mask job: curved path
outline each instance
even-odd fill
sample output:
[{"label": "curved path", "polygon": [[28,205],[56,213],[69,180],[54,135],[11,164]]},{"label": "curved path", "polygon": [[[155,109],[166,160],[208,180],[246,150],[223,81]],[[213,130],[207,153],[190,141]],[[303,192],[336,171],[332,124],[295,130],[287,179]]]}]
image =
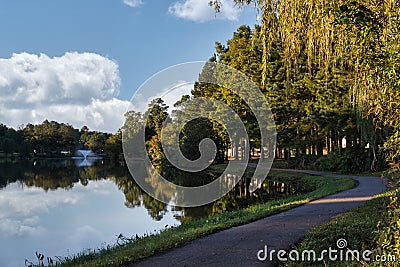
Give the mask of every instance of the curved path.
[{"label": "curved path", "polygon": [[[257,257],[257,252],[268,246],[268,251],[284,249],[288,249],[305,235],[308,231],[322,223],[328,221],[337,215],[355,207],[365,201],[370,199],[376,194],[383,192],[385,188],[384,180],[378,177],[345,176],[358,181],[358,187],[331,195],[287,211],[261,219],[251,223],[221,231],[193,241],[181,247],[142,260],[134,263],[129,266],[275,266],[271,261],[260,262]],[[313,175],[329,176],[333,177],[337,175],[324,172],[295,170],[284,170],[287,171],[307,173]]]}]

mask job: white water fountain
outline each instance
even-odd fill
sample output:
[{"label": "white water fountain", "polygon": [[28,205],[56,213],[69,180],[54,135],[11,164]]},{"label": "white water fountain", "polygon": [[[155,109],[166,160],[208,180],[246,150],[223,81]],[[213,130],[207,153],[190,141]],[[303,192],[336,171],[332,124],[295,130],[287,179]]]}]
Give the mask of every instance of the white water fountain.
[{"label": "white water fountain", "polygon": [[85,161],[86,160],[87,160],[88,155],[94,152],[91,150],[77,150],[76,153],[77,157],[78,156],[82,155]]},{"label": "white water fountain", "polygon": [[75,160],[76,160],[76,165],[79,167],[91,166],[93,162],[91,161],[92,157],[89,157],[90,158],[88,162],[88,156],[91,155],[91,156],[95,156],[95,155],[92,150],[77,150],[75,153],[75,157],[72,158]]},{"label": "white water fountain", "polygon": [[103,157],[99,156],[91,150],[77,150],[74,157],[71,158],[75,160],[75,164],[79,167],[93,166],[94,162],[102,158]]}]

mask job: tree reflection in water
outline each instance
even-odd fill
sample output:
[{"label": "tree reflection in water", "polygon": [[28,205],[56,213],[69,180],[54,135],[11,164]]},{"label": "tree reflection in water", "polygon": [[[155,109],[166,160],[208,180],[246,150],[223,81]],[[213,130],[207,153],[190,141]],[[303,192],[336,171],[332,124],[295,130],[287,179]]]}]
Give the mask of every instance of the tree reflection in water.
[{"label": "tree reflection in water", "polygon": [[[160,221],[167,212],[167,204],[159,201],[146,194],[135,182],[126,167],[122,164],[113,164],[101,161],[97,161],[91,166],[81,167],[77,167],[73,160],[33,160],[29,161],[22,161],[10,162],[0,161],[0,190],[8,184],[16,182],[21,186],[36,187],[41,188],[46,191],[50,190],[65,189],[67,190],[73,188],[74,184],[79,183],[85,186],[91,181],[95,181],[107,179],[112,181],[125,196],[125,200],[124,205],[128,208],[132,208],[143,206],[147,209],[148,214],[155,220]],[[256,203],[279,198],[298,193],[303,193],[299,186],[266,180],[261,188],[251,193],[248,191],[250,179],[242,178],[235,188],[222,198],[210,204],[193,208],[187,208],[173,207],[173,211],[182,211],[176,216],[178,220],[188,220],[196,218],[204,217],[225,211],[243,208]],[[209,183],[218,177],[217,175],[206,171],[194,174],[176,170],[170,169],[167,179],[176,184],[186,186],[197,186]],[[170,192],[161,192],[167,195],[172,201],[175,196],[173,190]],[[136,175],[149,175],[144,171],[138,166]],[[223,180],[224,183],[228,183],[236,178],[227,176]],[[152,184],[152,177],[147,177],[145,180]],[[153,183],[152,186],[158,186]]]}]

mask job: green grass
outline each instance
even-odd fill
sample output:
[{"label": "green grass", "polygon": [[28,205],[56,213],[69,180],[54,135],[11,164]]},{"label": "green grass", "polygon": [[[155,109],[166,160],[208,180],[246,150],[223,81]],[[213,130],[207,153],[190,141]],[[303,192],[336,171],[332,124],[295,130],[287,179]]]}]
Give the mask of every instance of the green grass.
[{"label": "green grass", "polygon": [[287,169],[289,168],[289,161],[284,159],[275,159],[272,164],[272,168],[276,168]]},{"label": "green grass", "polygon": [[[336,243],[338,239],[343,238],[347,241],[347,247],[351,250],[357,250],[361,253],[365,250],[375,250],[375,238],[377,234],[377,226],[386,210],[386,206],[391,192],[385,192],[368,201],[356,208],[337,216],[332,220],[317,227],[310,231],[300,243],[293,248],[301,253],[303,250],[315,250],[318,258],[321,253],[321,251],[330,247],[337,249]],[[284,266],[353,266],[368,266],[367,263],[360,261],[330,261],[326,255],[325,261],[309,262],[287,262]]]},{"label": "green grass", "polygon": [[[274,180],[274,177],[280,177],[275,179],[286,182],[297,182],[316,189],[314,191],[304,194],[291,196],[287,198],[254,205],[244,209],[226,212],[209,218],[189,221],[185,221],[178,227],[167,229],[156,235],[138,238],[133,241],[121,246],[117,245],[107,247],[97,251],[87,252],[65,259],[61,259],[61,266],[121,266],[172,248],[181,246],[195,239],[218,231],[254,221],[304,204],[312,200],[337,192],[351,188],[356,184],[353,180],[346,178],[321,177],[302,174],[282,172],[270,172],[268,179]],[[223,165],[213,167],[216,172],[224,169]],[[249,175],[253,172],[249,169],[245,175]]]}]

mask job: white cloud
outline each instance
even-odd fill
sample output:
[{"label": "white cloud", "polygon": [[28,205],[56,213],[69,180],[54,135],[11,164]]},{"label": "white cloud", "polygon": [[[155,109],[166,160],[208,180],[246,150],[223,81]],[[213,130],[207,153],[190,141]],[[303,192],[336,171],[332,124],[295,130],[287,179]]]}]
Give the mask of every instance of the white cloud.
[{"label": "white cloud", "polygon": [[[40,216],[49,213],[50,209],[58,206],[67,204],[74,205],[79,202],[79,198],[76,194],[71,196],[67,191],[62,191],[55,193],[44,194],[42,189],[34,187],[29,188],[25,187],[23,194],[17,183],[14,183],[10,185],[9,184],[7,189],[3,191],[0,197],[0,237],[40,235],[44,231],[44,227],[40,223]],[[23,196],[24,201],[21,200]]]},{"label": "white cloud", "polygon": [[[50,209],[55,207],[58,205],[63,205],[67,204],[74,205],[80,201],[80,197],[76,194],[74,195],[66,191],[58,191],[56,195],[54,192],[46,194],[43,193],[43,189],[35,187],[25,187],[23,193],[22,191],[17,183],[8,185],[7,190],[3,191],[0,197],[0,219],[4,219],[8,217],[17,216],[23,217],[30,216],[38,216],[44,213],[48,213]],[[20,201],[23,196],[24,201]]]},{"label": "white cloud", "polygon": [[0,59],[0,122],[13,127],[23,124],[32,123],[40,123],[46,119],[69,123],[76,127],[86,125],[91,129],[114,132],[123,124],[123,116],[129,101],[123,101],[116,98],[119,92],[120,82],[119,72],[117,63],[105,57],[92,53],[83,53],[71,52],[59,57],[51,58],[44,54],[37,55],[25,53],[14,54],[8,59]]},{"label": "white cloud", "polygon": [[123,2],[130,7],[134,7],[133,8],[141,6],[143,3],[143,1],[141,0],[124,0]]},{"label": "white cloud", "polygon": [[111,181],[105,181],[90,182],[87,186],[83,186],[78,183],[74,183],[74,191],[69,191],[61,190],[45,192],[41,188],[35,187],[22,187],[17,183],[9,184],[2,192],[0,196],[0,237],[36,235],[42,234],[45,228],[44,222],[47,220],[41,221],[41,218],[46,218],[46,216],[51,216],[52,210],[61,208],[67,206],[73,206],[83,202],[87,201],[89,195],[97,194],[108,195],[115,190],[115,184]]},{"label": "white cloud", "polygon": [[33,218],[28,218],[24,220],[22,220],[0,219],[0,236],[4,236],[8,237],[12,236],[14,237],[19,236],[17,237],[23,236],[40,235],[45,230],[41,227],[36,226],[36,225],[38,221],[38,217],[31,217]]},{"label": "white cloud", "polygon": [[208,5],[209,0],[186,0],[173,3],[169,8],[169,13],[177,17],[194,21],[199,22],[204,22],[216,19],[229,20],[237,20],[240,14],[241,10],[237,7],[235,5],[233,0],[221,0],[221,8],[220,13],[215,13],[214,9]]}]

